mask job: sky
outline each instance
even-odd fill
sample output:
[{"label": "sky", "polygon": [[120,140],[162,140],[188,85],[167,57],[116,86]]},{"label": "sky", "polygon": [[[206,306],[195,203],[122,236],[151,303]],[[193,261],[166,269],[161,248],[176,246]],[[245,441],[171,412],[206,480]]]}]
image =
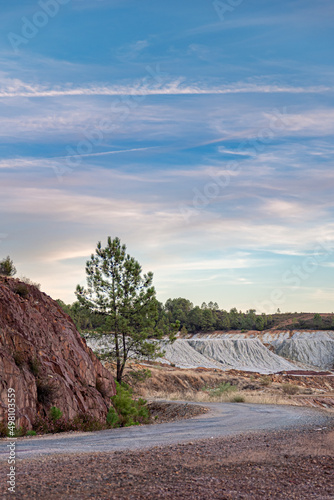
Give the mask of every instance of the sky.
[{"label": "sky", "polygon": [[334,100],[333,35],[334,3],[330,0],[225,0],[191,0],[165,2],[154,0],[53,0],[1,2],[0,63],[0,258],[11,255],[19,274],[40,283],[43,292],[72,304],[77,283],[85,285],[85,262],[95,250],[97,242],[118,236],[146,271],[153,271],[158,300],[184,296],[196,304],[215,300],[222,309],[255,309],[259,312],[332,312],[334,308],[334,168]]}]

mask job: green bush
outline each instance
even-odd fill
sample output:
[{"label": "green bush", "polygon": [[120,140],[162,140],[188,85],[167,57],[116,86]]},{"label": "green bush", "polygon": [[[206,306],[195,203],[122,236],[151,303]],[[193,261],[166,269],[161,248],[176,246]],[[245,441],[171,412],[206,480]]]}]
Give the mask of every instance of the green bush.
[{"label": "green bush", "polygon": [[107,421],[108,426],[113,427],[126,427],[143,423],[149,423],[149,412],[146,401],[140,398],[138,400],[134,400],[132,396],[132,391],[130,387],[124,383],[120,384],[116,381],[117,394],[111,398],[112,404],[108,412]]},{"label": "green bush", "polygon": [[63,413],[58,407],[54,406],[53,405],[50,409],[49,414],[50,412],[50,416],[53,421],[57,421],[58,420],[62,417]]},{"label": "green bush", "polygon": [[37,435],[36,431],[32,430],[28,430],[26,433],[26,436],[33,436]]}]

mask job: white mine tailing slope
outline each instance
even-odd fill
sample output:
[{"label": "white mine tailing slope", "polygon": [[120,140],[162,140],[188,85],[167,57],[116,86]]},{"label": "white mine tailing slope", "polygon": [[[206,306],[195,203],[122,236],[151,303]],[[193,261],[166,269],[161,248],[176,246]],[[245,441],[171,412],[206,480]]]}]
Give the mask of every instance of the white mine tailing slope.
[{"label": "white mine tailing slope", "polygon": [[[305,369],[309,368],[313,369],[334,370],[334,331],[276,331],[274,332],[265,332],[253,333],[251,338],[244,333],[224,333],[196,335],[189,339],[180,339],[171,345],[163,346],[166,352],[164,359],[168,362],[184,368],[205,367],[203,368],[235,369],[247,371],[256,371],[262,373],[272,373],[285,370],[293,370],[302,368],[289,362],[285,358],[301,363]],[[89,338],[86,343],[96,352],[108,351],[113,345],[106,339],[97,339]],[[271,352],[264,344],[271,345],[275,352]]]},{"label": "white mine tailing slope", "polygon": [[269,345],[273,347],[276,354],[280,356],[303,364],[305,368],[332,370],[334,369],[334,331],[286,331],[278,331],[235,333],[218,332],[205,334],[198,334],[193,336],[192,339],[203,339],[207,340],[220,339],[240,340],[245,339],[257,339],[265,345]]},{"label": "white mine tailing slope", "polygon": [[334,370],[334,340],[295,338],[291,338],[290,340],[285,340],[277,346],[275,346],[275,352],[280,356],[294,360],[305,364],[310,365],[327,370]]},{"label": "white mine tailing slope", "polygon": [[218,368],[224,370],[233,369],[265,373],[273,373],[285,370],[291,370],[300,369],[295,365],[287,361],[269,350],[257,339],[242,339],[238,340],[228,339],[212,339],[194,340],[177,340],[171,345],[165,347],[166,352],[164,358],[171,363],[183,368],[193,368],[197,367],[214,368]]},{"label": "white mine tailing slope", "polygon": [[209,359],[198,352],[190,345],[190,341],[186,340],[177,340],[172,344],[164,345],[163,349],[165,352],[163,360],[182,368],[195,368],[199,367],[221,369],[220,363],[212,359]]}]

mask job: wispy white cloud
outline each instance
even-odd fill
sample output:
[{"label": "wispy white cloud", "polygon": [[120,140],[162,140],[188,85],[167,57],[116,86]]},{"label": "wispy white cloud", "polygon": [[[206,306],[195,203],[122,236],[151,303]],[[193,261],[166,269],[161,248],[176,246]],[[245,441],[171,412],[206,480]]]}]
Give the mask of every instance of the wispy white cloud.
[{"label": "wispy white cloud", "polygon": [[206,95],[211,94],[215,95],[224,94],[255,93],[289,93],[296,94],[333,92],[334,86],[289,86],[238,82],[234,84],[212,87],[199,84],[189,84],[185,83],[183,78],[179,78],[168,83],[149,85],[140,81],[130,85],[95,85],[75,87],[70,84],[64,87],[30,84],[14,79],[2,85],[0,89],[0,98],[25,97],[48,97],[71,96],[108,96],[131,95],[137,96],[152,95]]}]

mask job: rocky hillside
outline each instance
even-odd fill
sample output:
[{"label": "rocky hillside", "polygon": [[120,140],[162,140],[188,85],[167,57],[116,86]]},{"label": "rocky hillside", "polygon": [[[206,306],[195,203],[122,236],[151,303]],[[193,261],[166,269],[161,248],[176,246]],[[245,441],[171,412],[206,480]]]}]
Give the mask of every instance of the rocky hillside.
[{"label": "rocky hillside", "polygon": [[97,419],[104,421],[110,404],[110,396],[115,395],[115,386],[113,378],[109,371],[104,368],[81,337],[69,316],[63,312],[56,302],[33,286],[25,284],[16,279],[0,277],[0,421],[5,421],[7,410],[7,388],[14,388],[16,393],[16,425],[31,428],[37,414],[45,415],[52,404],[61,409],[65,418],[71,419],[80,413],[86,413]]}]

